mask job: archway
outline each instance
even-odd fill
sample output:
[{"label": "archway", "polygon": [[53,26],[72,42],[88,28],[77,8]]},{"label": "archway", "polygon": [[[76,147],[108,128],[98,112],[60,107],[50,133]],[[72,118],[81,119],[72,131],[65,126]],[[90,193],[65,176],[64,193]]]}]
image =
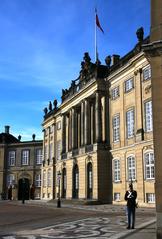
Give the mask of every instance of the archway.
[{"label": "archway", "polygon": [[79,171],[78,166],[76,163],[73,169],[73,198],[76,199],[78,198],[79,188]]},{"label": "archway", "polygon": [[87,168],[87,197],[88,199],[92,199],[92,193],[93,183],[92,168],[92,163],[88,163]]},{"label": "archway", "polygon": [[62,173],[62,198],[66,198],[66,185],[67,181],[66,174],[66,168],[63,168]]},{"label": "archway", "polygon": [[29,179],[25,178],[21,178],[20,180],[19,178],[18,187],[18,200],[22,200],[24,197],[24,200],[29,200],[30,192],[30,188]]}]

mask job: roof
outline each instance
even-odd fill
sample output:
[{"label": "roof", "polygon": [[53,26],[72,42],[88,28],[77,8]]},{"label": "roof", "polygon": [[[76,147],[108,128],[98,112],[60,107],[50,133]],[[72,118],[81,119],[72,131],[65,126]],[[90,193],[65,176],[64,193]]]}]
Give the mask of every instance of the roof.
[{"label": "roof", "polygon": [[10,134],[6,133],[1,133],[0,136],[0,141],[1,145],[3,143],[18,143],[19,141],[17,138]]}]

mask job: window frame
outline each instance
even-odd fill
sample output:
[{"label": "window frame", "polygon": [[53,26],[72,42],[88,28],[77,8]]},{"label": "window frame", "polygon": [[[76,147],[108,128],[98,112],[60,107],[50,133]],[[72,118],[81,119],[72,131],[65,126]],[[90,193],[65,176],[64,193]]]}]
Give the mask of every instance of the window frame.
[{"label": "window frame", "polygon": [[151,67],[152,66],[148,65],[144,68],[143,67],[142,73],[143,71],[143,81],[147,81],[147,80],[151,79]]},{"label": "window frame", "polygon": [[[15,166],[16,164],[16,150],[12,150],[8,151],[8,166]],[[11,155],[11,153],[14,153],[14,156]]]},{"label": "window frame", "polygon": [[[145,131],[148,132],[152,132],[153,130],[153,122],[152,107],[152,101],[151,99],[144,102],[144,109],[145,125]],[[148,104],[148,109],[147,107]],[[149,105],[150,103],[150,107]]]},{"label": "window frame", "polygon": [[[155,163],[154,152],[152,151],[147,151],[149,152],[145,152],[144,155],[144,160],[145,176],[145,180],[155,180]],[[147,159],[146,156],[149,155],[149,156],[148,160],[149,162],[147,165],[146,162]],[[153,159],[149,157],[151,156],[150,155],[153,155]],[[154,163],[151,163],[152,159]]]},{"label": "window frame", "polygon": [[[24,166],[28,166],[30,161],[30,150],[28,149],[23,149],[21,152],[21,165]],[[22,155],[25,153],[27,153],[27,155]]]},{"label": "window frame", "polygon": [[[136,159],[134,155],[129,155],[127,158],[127,177],[128,181],[136,181]],[[133,163],[128,161],[131,159],[131,160],[134,159],[134,162]],[[130,166],[129,165],[129,164],[135,164]]]},{"label": "window frame", "polygon": [[114,181],[115,183],[120,182],[121,178],[121,174],[120,159],[118,158],[114,158],[113,161],[113,168],[114,176],[113,174]]},{"label": "window frame", "polygon": [[120,90],[119,86],[117,86],[112,89],[111,90],[111,99],[113,100],[117,99],[120,95]]},{"label": "window frame", "polygon": [[[125,80],[124,85],[124,89],[125,93],[127,93],[131,91],[134,87],[134,78],[132,77],[128,78],[130,79]],[[128,86],[129,86],[127,90],[127,84],[128,82]]]},{"label": "window frame", "polygon": [[[119,114],[114,115],[112,120],[113,132],[113,142],[115,143],[120,141],[120,114],[118,113]],[[116,123],[116,125],[114,124]],[[116,122],[115,121],[116,119]]]},{"label": "window frame", "polygon": [[[133,138],[135,133],[135,109],[133,108],[131,108],[127,110],[126,113],[126,133],[127,139]],[[128,113],[131,113],[132,111],[132,115],[128,115]],[[129,118],[129,122],[128,120]]]},{"label": "window frame", "polygon": [[[36,165],[41,165],[43,161],[43,149],[41,148],[37,149],[36,150]],[[41,151],[41,153],[37,153],[40,152]]]}]

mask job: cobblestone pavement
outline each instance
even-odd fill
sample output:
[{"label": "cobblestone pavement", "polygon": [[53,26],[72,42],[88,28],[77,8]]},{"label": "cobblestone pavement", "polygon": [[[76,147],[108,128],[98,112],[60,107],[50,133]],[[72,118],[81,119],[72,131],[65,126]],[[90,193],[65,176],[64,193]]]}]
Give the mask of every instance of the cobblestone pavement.
[{"label": "cobblestone pavement", "polygon": [[[124,208],[123,206],[103,205],[92,206],[70,205],[63,205],[62,209],[53,209],[53,212],[60,214],[64,211],[65,212],[74,213],[75,211],[79,215],[84,212],[85,212],[87,216],[86,218],[76,217],[74,214],[74,218],[69,218],[68,222],[64,221],[57,223],[45,224],[50,226],[43,227],[43,224],[36,228],[29,227],[25,227],[10,233],[9,231],[4,233],[0,236],[1,239],[45,239],[49,238],[60,239],[85,239],[83,238],[92,239],[97,239],[95,238],[103,239],[107,239],[109,238],[114,239],[129,238],[134,239],[132,238],[142,239],[146,238],[149,239],[144,230],[142,234],[139,234],[143,236],[138,238],[138,233],[140,230],[149,226],[152,228],[152,235],[151,239],[155,239],[154,231],[155,223],[154,225],[155,219],[154,210],[150,209],[144,208],[137,209],[136,218],[136,228],[133,230],[126,230],[127,223],[127,219],[125,213],[123,212]],[[41,209],[46,211],[45,208],[46,207],[51,210],[54,205],[48,204],[44,204]],[[36,210],[40,210],[41,207],[37,206],[36,202],[34,202]],[[30,209],[31,206],[25,205],[26,209]],[[19,212],[22,207],[18,204]],[[66,208],[71,208],[70,211]],[[22,210],[25,210],[24,206]],[[33,212],[34,208],[31,209]],[[84,211],[86,207],[86,212]],[[145,237],[143,235],[147,236]]]},{"label": "cobblestone pavement", "polygon": [[[126,230],[126,224],[125,217],[110,218],[106,217],[98,217],[94,218],[89,218],[60,224],[48,227],[35,230],[26,231],[21,231],[13,235],[2,236],[1,238],[6,239],[43,239],[48,238],[63,239],[72,239],[83,238],[94,239],[98,238],[103,239],[109,238],[114,239],[122,238],[122,237],[132,233],[133,230]],[[138,218],[138,225],[143,226],[141,227],[145,226],[143,222],[143,218]],[[150,223],[154,221],[153,219]]]}]

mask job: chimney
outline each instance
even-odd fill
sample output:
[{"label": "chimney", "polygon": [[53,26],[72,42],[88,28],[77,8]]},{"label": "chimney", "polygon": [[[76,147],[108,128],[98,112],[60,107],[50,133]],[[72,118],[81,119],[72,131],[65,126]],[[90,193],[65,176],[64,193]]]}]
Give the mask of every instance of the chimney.
[{"label": "chimney", "polygon": [[118,62],[120,59],[120,55],[114,55],[116,54],[112,55],[112,65],[115,65],[117,62],[118,64]]},{"label": "chimney", "polygon": [[5,133],[8,134],[9,134],[9,130],[10,126],[5,126]]}]

